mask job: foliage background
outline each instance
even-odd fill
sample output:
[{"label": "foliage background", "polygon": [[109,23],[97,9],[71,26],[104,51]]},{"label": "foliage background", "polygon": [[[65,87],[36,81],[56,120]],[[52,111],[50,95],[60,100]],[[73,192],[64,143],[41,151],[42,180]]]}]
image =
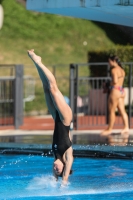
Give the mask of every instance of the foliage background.
[{"label": "foliage background", "polygon": [[[23,5],[19,3],[15,0],[3,0],[2,5],[4,9],[4,22],[3,27],[0,31],[0,65],[9,64],[24,64],[24,71],[25,75],[32,75],[36,80],[36,86],[35,90],[36,98],[31,102],[27,102],[24,109],[27,113],[33,111],[37,110],[39,112],[46,112],[46,105],[43,94],[41,82],[38,78],[39,78],[36,70],[33,64],[27,55],[27,49],[35,48],[37,54],[38,54],[42,57],[43,63],[47,66],[52,70],[52,66],[56,64],[56,72],[57,80],[60,89],[63,94],[69,96],[69,63],[84,63],[88,62],[88,52],[94,52],[107,51],[111,49],[115,49],[119,46],[123,52],[122,57],[123,61],[125,61],[125,47],[132,48],[132,45],[129,38],[123,33],[115,26],[111,24],[101,23],[67,17],[57,16],[55,15],[28,11]],[[88,66],[80,68],[79,75],[84,76],[89,75]],[[132,56],[129,56],[129,52],[126,50],[126,60],[132,59]],[[1,76],[5,76],[6,72],[2,70],[0,72]]]}]

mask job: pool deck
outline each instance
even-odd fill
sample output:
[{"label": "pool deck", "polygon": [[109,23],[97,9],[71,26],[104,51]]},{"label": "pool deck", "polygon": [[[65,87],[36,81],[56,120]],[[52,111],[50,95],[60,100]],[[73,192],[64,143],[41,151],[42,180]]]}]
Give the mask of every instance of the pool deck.
[{"label": "pool deck", "polygon": [[[7,129],[0,130],[0,136],[8,136],[23,135],[52,135],[53,133],[53,129],[49,130],[45,129],[43,130],[37,129],[39,130],[35,129],[34,130],[32,129],[10,129],[10,127],[7,127]],[[96,129],[94,130],[71,130],[71,135],[87,134],[93,135],[95,134],[99,134],[99,136],[102,130],[98,130]],[[120,133],[122,129],[113,129],[112,133]],[[133,129],[130,129],[129,131],[129,135],[133,135]]]},{"label": "pool deck", "polygon": [[[54,121],[51,116],[52,115],[41,115],[39,116],[24,116],[23,123],[24,124],[19,127],[20,130],[25,130],[25,131],[29,130],[36,131],[34,130],[41,131],[50,131],[54,129]],[[103,116],[89,116],[81,115],[82,114],[78,115],[78,124],[79,122],[78,130],[94,130],[92,131],[99,130],[104,130],[107,126],[105,123],[105,117]],[[121,129],[123,128],[122,123],[122,119],[116,116],[116,122],[115,126],[113,127],[116,129]],[[15,127],[11,125],[6,126],[1,125],[0,128],[0,130],[8,130],[6,129],[14,130],[15,128]],[[0,121],[0,125],[3,124],[1,123],[6,124],[10,122],[10,119],[9,121],[4,119]],[[130,124],[132,125],[131,127],[133,130],[133,123]],[[132,123],[133,119],[133,117],[131,121]],[[84,125],[81,123],[85,123]],[[89,127],[88,125],[87,123],[89,123]],[[120,126],[116,125],[116,124],[120,124],[118,125]]]},{"label": "pool deck", "polygon": [[[105,158],[124,159],[133,159],[133,146],[118,146],[100,145],[89,145],[85,146],[81,145],[73,145],[73,152],[74,158],[79,157],[101,158]],[[27,154],[47,156],[53,156],[51,149],[51,145],[41,144],[33,144],[17,143],[13,143],[9,142],[11,143],[1,143],[0,146],[0,154]]]},{"label": "pool deck", "polygon": [[[95,138],[93,137],[97,136],[97,140],[95,144],[96,145],[92,144],[85,145],[81,144],[82,145],[73,144],[74,156],[75,157],[83,157],[102,158],[106,158],[127,159],[133,159],[133,145],[124,143],[126,144],[118,145],[119,144],[113,145],[106,144],[99,144],[98,136],[100,139],[100,135],[101,131],[99,130],[82,130],[77,131],[73,130],[72,132],[71,130],[72,139],[75,140],[75,136],[80,136],[81,134],[84,138],[86,136],[90,138]],[[39,155],[40,154],[46,156],[51,156],[51,145],[49,144],[38,144],[34,143],[12,142],[1,142],[0,145],[0,153],[5,154],[35,154]],[[53,131],[54,130],[34,130],[36,131],[30,130],[0,130],[0,138],[4,137],[27,136],[44,136],[51,135],[52,137]],[[129,133],[130,138],[133,142],[133,129],[131,129]],[[112,131],[116,133],[120,133],[119,129],[116,129]],[[105,140],[107,138],[103,136],[103,140]]]},{"label": "pool deck", "polygon": [[[12,129],[8,129],[6,130],[0,130],[0,136],[10,136],[25,135],[53,135],[53,130],[25,130],[17,129],[19,130]],[[85,134],[90,135],[99,135],[100,137],[101,131],[102,130],[71,130],[71,136],[73,137],[75,135],[87,135]],[[120,133],[121,129],[113,129],[112,133]],[[130,129],[129,131],[129,135],[133,135],[133,129]]]}]

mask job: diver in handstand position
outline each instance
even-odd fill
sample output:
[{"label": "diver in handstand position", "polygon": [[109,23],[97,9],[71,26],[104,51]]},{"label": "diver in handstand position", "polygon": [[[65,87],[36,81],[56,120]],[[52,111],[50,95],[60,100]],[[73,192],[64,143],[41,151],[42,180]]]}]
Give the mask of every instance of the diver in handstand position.
[{"label": "diver in handstand position", "polygon": [[66,102],[62,94],[58,88],[55,78],[53,75],[46,66],[42,64],[41,59],[41,57],[35,54],[33,48],[32,50],[28,50],[28,54],[34,63],[38,71],[40,77],[42,81],[44,91],[47,105],[48,109],[52,116],[55,122],[55,126],[54,130],[53,139],[52,149],[54,154],[55,159],[53,165],[53,173],[57,180],[60,175],[62,178],[62,183],[65,184],[67,183],[69,175],[70,174],[72,173],[71,166],[72,168],[73,158],[73,154],[72,143],[70,137],[70,124],[72,120],[72,113],[71,109],[67,103]]}]

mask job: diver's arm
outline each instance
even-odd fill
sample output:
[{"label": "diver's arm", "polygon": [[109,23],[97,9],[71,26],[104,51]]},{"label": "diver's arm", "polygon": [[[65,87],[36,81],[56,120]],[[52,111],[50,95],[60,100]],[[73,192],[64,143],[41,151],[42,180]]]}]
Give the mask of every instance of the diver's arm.
[{"label": "diver's arm", "polygon": [[65,154],[67,154],[65,156],[66,162],[65,160],[65,165],[62,178],[62,183],[63,185],[67,184],[68,179],[72,165],[73,161],[72,147],[70,147]]}]

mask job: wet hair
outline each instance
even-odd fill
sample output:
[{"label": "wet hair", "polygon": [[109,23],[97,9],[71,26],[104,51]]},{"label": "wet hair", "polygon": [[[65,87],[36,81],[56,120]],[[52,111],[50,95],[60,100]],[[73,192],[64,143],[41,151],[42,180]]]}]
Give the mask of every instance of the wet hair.
[{"label": "wet hair", "polygon": [[112,56],[109,56],[109,59],[116,62],[121,68],[123,68],[120,60],[118,56],[114,55],[110,55]]}]

